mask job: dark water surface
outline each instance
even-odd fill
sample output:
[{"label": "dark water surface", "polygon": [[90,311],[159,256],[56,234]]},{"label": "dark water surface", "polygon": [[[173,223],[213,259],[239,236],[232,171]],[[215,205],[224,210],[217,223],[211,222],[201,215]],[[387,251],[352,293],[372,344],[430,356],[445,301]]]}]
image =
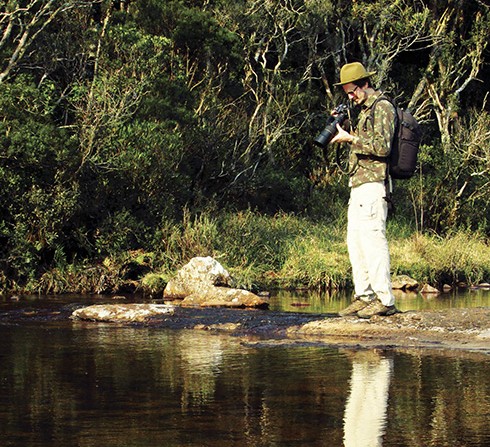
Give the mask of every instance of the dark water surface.
[{"label": "dark water surface", "polygon": [[[91,446],[170,446],[328,446],[367,447],[490,446],[490,357],[482,354],[417,350],[395,351],[333,349],[319,344],[286,343],[278,340],[246,339],[202,331],[162,329],[64,321],[16,323],[0,320],[0,447]],[[289,296],[289,305],[296,311],[310,307],[307,297]],[[3,302],[1,310],[11,305]]]}]

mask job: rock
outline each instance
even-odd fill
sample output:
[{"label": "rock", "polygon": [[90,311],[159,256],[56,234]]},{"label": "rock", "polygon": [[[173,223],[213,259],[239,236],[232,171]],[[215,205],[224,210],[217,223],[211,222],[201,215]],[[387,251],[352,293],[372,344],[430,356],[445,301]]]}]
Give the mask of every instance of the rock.
[{"label": "rock", "polygon": [[419,283],[418,282],[407,275],[396,275],[392,280],[392,288],[394,289],[407,290],[412,290],[416,289],[419,285]]},{"label": "rock", "polygon": [[439,290],[427,284],[425,284],[420,291],[421,294],[438,294],[440,293]]},{"label": "rock", "polygon": [[241,308],[245,307],[264,308],[268,308],[268,302],[251,292],[245,290],[221,287],[215,287],[199,291],[188,296],[181,302],[181,306],[186,307],[192,306],[209,307],[230,307]]},{"label": "rock", "polygon": [[470,289],[475,290],[489,290],[490,288],[490,284],[483,282],[485,283],[480,283],[477,285],[470,287]]},{"label": "rock", "polygon": [[165,314],[172,314],[174,311],[174,306],[155,304],[108,304],[106,305],[93,305],[78,309],[73,312],[70,318],[76,320],[84,320],[108,322],[143,322],[153,316]]},{"label": "rock", "polygon": [[232,280],[230,274],[215,260],[211,257],[196,257],[188,261],[190,262],[177,272],[176,276],[169,281],[166,286],[163,293],[164,298],[168,298],[181,299],[186,297],[191,294],[205,290],[214,286],[232,286]]},{"label": "rock", "polygon": [[233,281],[229,273],[214,259],[210,257],[195,257],[178,272],[176,276],[169,281],[164,289],[163,296],[164,300],[182,300],[181,305],[189,307],[194,306],[204,307],[208,306],[217,307],[244,307],[267,308],[268,304],[266,297],[261,297],[251,292],[240,289],[232,288]]}]

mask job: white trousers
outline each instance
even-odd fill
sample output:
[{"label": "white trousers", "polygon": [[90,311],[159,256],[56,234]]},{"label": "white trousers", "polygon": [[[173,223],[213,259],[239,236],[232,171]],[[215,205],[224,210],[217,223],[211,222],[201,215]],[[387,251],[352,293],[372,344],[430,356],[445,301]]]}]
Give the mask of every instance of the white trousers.
[{"label": "white trousers", "polygon": [[385,199],[386,193],[384,182],[370,182],[351,189],[348,213],[347,244],[352,268],[355,296],[365,300],[371,300],[376,297],[386,306],[394,305],[394,298],[391,287],[390,260],[389,250],[386,235],[387,203]]},{"label": "white trousers", "polygon": [[[372,355],[373,359],[354,358],[352,366],[352,373],[350,387],[350,393],[346,404],[344,416],[344,447],[381,447],[387,421],[388,398],[389,388],[393,367],[393,358],[383,358],[368,350],[367,355]],[[361,350],[360,356],[366,355]]]}]

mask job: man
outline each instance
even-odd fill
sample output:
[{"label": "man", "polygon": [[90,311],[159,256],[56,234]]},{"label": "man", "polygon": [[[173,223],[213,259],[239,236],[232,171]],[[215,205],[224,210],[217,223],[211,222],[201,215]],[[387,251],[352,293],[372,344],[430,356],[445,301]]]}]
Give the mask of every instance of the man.
[{"label": "man", "polygon": [[[354,295],[352,303],[345,309],[339,312],[340,316],[355,315],[361,318],[369,318],[375,315],[391,315],[396,313],[391,285],[390,266],[390,259],[386,234],[386,221],[388,212],[387,187],[389,182],[386,159],[390,152],[395,129],[395,110],[392,104],[388,101],[375,101],[383,94],[372,86],[370,78],[376,72],[368,72],[361,63],[356,62],[343,65],[340,74],[340,82],[334,85],[341,86],[352,102],[361,107],[357,128],[353,133],[349,133],[337,125],[338,134],[330,141],[334,143],[350,143],[349,174],[349,185],[351,189],[348,211],[347,243],[353,275]],[[371,109],[376,102],[374,119],[371,119]]]}]

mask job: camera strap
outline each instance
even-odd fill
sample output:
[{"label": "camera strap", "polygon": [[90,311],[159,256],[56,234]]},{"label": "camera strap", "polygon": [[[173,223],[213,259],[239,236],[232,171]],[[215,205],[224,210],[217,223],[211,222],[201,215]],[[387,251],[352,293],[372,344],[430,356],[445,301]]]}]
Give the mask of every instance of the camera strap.
[{"label": "camera strap", "polygon": [[[347,162],[343,161],[342,162],[341,152],[345,154],[346,150],[342,148],[342,145],[338,144],[336,148],[336,154],[335,161],[337,166],[342,174],[350,176],[355,170],[357,166],[357,162],[352,168],[353,169],[349,169],[349,161],[350,157],[347,158]],[[345,169],[344,165],[348,165]],[[350,150],[349,153],[350,155]]]},{"label": "camera strap", "polygon": [[[350,160],[350,156],[351,152],[345,150],[343,145],[337,143],[336,148],[335,162],[340,172],[345,175],[349,176],[354,173],[357,167],[357,159],[353,166],[349,170]],[[352,127],[353,120],[351,114],[351,110],[350,106],[347,110],[348,118],[350,127]],[[347,161],[342,161],[342,154],[345,154],[347,152],[348,154]]]}]

